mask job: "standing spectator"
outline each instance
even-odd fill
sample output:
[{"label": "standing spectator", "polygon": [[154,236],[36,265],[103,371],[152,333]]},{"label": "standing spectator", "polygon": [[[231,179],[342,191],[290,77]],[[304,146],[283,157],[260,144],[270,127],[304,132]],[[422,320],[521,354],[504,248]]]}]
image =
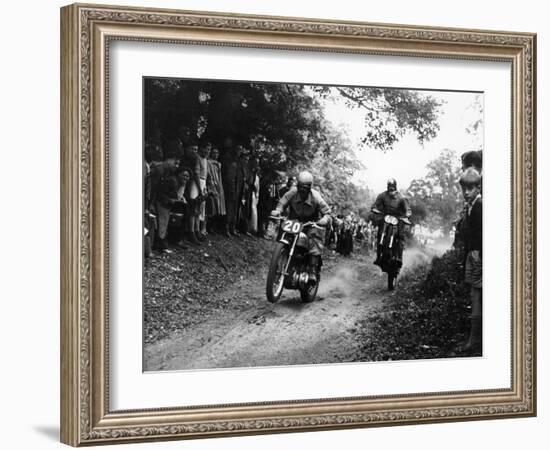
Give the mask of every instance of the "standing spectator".
[{"label": "standing spectator", "polygon": [[236,182],[237,190],[237,225],[244,234],[249,235],[248,226],[248,221],[250,210],[250,202],[248,201],[248,195],[250,187],[250,174],[248,165],[249,163],[249,155],[242,148],[240,152],[240,157],[237,170]]},{"label": "standing spectator", "polygon": [[[468,151],[461,155],[462,171],[466,172],[470,167],[476,170],[481,177],[482,175],[482,151]],[[461,231],[464,226],[464,222],[467,210],[467,205],[465,205],[454,224],[455,233],[453,237],[453,247],[458,248],[464,247],[463,236]],[[482,184],[480,181],[480,189],[482,189]]]},{"label": "standing spectator", "polygon": [[186,149],[184,156],[180,162],[180,166],[188,171],[190,175],[190,179],[187,184],[186,193],[186,197],[189,204],[186,212],[185,225],[187,239],[194,244],[200,244],[200,218],[200,204],[201,196],[200,183],[201,167],[198,155],[198,146],[192,142]]},{"label": "standing spectator", "polygon": [[222,168],[222,177],[224,193],[225,193],[227,218],[227,232],[232,235],[237,235],[238,233],[236,229],[238,209],[238,199],[237,180],[238,164],[241,148],[238,146],[232,150],[226,151]]},{"label": "standing spectator", "polygon": [[144,198],[144,248],[145,258],[153,256],[152,249],[157,232],[157,220],[155,207],[161,175],[162,167],[160,146],[152,144],[146,144],[144,152],[144,168],[143,166],[144,188],[143,192]]},{"label": "standing spectator", "polygon": [[225,196],[221,172],[221,164],[218,160],[219,155],[219,151],[215,146],[211,151],[211,155],[208,161],[208,167],[207,186],[210,196],[210,216],[209,220],[212,220],[213,229],[220,232],[224,231],[228,235],[227,226],[225,222],[226,212]]},{"label": "standing spectator", "polygon": [[145,160],[149,167],[149,190],[150,190],[147,209],[153,213],[155,213],[156,200],[158,195],[160,180],[163,174],[163,166],[164,166],[162,158],[163,153],[161,147],[156,144],[147,144],[145,147]]},{"label": "standing spectator", "polygon": [[200,235],[198,239],[202,240],[206,239],[207,233],[206,228],[207,224],[206,207],[207,187],[206,189],[208,170],[208,159],[212,145],[208,143],[202,143],[199,148],[199,167],[200,165],[199,182],[200,197],[199,204],[199,231]]},{"label": "standing spectator", "polygon": [[184,125],[183,125],[178,128],[177,139],[182,148],[186,148],[189,144],[191,139],[191,131],[189,127]]},{"label": "standing spectator", "polygon": [[172,208],[172,214],[175,213],[179,214],[184,217],[177,229],[178,245],[181,247],[185,247],[183,239],[185,237],[186,229],[186,217],[188,216],[189,204],[188,200],[186,196],[187,188],[190,178],[190,172],[184,167],[179,167],[177,173],[178,188],[177,195],[177,200]]},{"label": "standing spectator", "polygon": [[469,151],[462,154],[461,156],[462,170],[464,171],[470,167],[474,167],[481,176],[482,172],[482,151]]},{"label": "standing spectator", "polygon": [[177,199],[178,182],[176,177],[177,161],[175,157],[169,157],[163,164],[163,174],[160,180],[158,196],[156,203],[156,208],[158,216],[158,241],[157,246],[159,250],[165,253],[172,253],[168,248],[166,240],[171,209]]},{"label": "standing spectator", "polygon": [[258,205],[258,234],[263,237],[265,236],[269,222],[269,216],[271,211],[275,209],[279,199],[278,176],[275,172],[272,177],[262,176],[260,179],[259,200]]},{"label": "standing spectator", "polygon": [[151,189],[151,172],[149,163],[144,159],[143,175],[144,191],[144,220],[143,224],[144,228],[144,256],[147,258],[153,256],[152,249],[153,244],[152,240],[155,234],[154,219],[150,211]]},{"label": "standing spectator", "polygon": [[292,188],[296,186],[297,186],[297,181],[296,177],[292,176],[291,176],[287,178],[287,182],[286,185],[279,189],[279,198],[281,198]]},{"label": "standing spectator", "polygon": [[258,233],[258,205],[259,197],[260,181],[259,172],[260,170],[259,165],[259,161],[256,157],[252,162],[250,169],[250,187],[249,191],[250,213],[248,223],[248,228],[251,233],[256,234]]},{"label": "standing spectator", "polygon": [[462,224],[462,235],[466,257],[465,266],[465,281],[470,287],[471,312],[469,337],[467,341],[458,347],[458,351],[468,351],[472,350],[481,354],[482,340],[482,208],[481,185],[481,176],[473,167],[466,169],[459,180],[466,203],[466,209]]}]

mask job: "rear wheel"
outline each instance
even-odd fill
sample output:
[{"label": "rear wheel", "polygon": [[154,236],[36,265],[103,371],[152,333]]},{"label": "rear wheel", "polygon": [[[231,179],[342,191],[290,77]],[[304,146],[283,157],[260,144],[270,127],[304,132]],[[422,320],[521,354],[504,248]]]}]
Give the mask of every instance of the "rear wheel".
[{"label": "rear wheel", "polygon": [[269,267],[268,272],[266,286],[266,294],[268,301],[274,303],[278,301],[282,294],[284,286],[284,273],[288,257],[288,249],[281,243],[277,243],[272,256]]}]

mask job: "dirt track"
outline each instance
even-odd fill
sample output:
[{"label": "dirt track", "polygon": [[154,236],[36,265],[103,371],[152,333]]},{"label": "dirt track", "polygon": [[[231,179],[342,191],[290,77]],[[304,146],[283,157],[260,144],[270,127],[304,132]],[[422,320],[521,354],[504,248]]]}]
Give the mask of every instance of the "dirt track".
[{"label": "dirt track", "polygon": [[329,259],[324,267],[318,299],[311,303],[301,303],[298,291],[285,290],[279,303],[271,304],[265,298],[265,267],[258,268],[258,276],[241,280],[222,294],[232,299],[230,307],[221,314],[215,315],[177,335],[146,346],[144,354],[145,370],[151,371],[308,364],[356,361],[357,344],[354,333],[356,321],[367,316],[369,312],[381,304],[390,293],[386,289],[386,278],[373,264],[370,257],[356,255],[350,258],[337,257]]}]

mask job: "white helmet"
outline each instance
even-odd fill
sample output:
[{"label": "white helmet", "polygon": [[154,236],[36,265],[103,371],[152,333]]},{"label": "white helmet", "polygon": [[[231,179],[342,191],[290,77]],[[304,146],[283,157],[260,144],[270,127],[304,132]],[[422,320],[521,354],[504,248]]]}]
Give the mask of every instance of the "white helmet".
[{"label": "white helmet", "polygon": [[297,179],[298,185],[309,185],[309,187],[311,187],[313,183],[313,176],[310,172],[306,171],[301,171],[303,172],[300,172]]}]

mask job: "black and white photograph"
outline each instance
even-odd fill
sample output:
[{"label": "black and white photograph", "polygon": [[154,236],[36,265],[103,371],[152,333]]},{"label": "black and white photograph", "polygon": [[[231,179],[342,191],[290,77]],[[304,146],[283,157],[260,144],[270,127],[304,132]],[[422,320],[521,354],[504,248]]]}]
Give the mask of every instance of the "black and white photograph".
[{"label": "black and white photograph", "polygon": [[470,357],[482,357],[482,206],[483,92],[420,90],[405,88],[205,80],[147,77],[143,79],[144,252],[143,333],[145,371],[212,369]]}]

